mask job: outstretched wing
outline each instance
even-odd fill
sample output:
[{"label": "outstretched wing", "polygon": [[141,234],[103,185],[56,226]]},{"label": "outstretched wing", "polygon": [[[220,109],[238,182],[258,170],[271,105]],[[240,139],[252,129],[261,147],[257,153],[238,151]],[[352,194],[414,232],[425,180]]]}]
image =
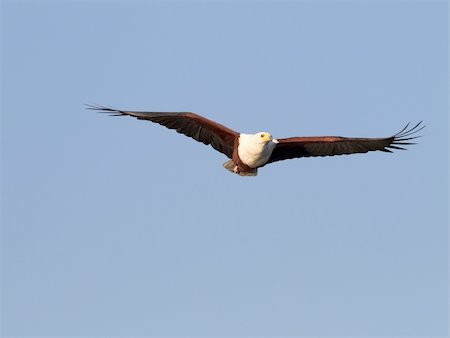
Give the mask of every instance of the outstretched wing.
[{"label": "outstretched wing", "polygon": [[232,157],[234,144],[235,140],[239,134],[235,131],[213,121],[191,112],[154,112],[132,111],[124,111],[101,106],[96,106],[88,105],[88,109],[95,110],[102,113],[109,113],[113,116],[131,116],[141,120],[146,120],[157,123],[166,127],[172,129],[207,145],[211,145],[215,149],[230,158]]},{"label": "outstretched wing", "polygon": [[296,137],[280,139],[267,163],[269,163],[293,158],[319,156],[330,156],[346,154],[361,153],[365,153],[371,151],[376,151],[393,152],[389,149],[400,149],[404,150],[403,146],[407,145],[416,144],[408,141],[418,138],[415,134],[424,128],[421,121],[413,127],[408,129],[409,123],[398,133],[390,137],[384,138],[351,138],[331,136],[311,137]]}]

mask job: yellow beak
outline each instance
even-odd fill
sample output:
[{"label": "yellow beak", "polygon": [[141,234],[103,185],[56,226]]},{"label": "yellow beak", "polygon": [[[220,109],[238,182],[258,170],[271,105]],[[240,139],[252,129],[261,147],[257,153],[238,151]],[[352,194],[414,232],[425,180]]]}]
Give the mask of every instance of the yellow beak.
[{"label": "yellow beak", "polygon": [[272,136],[270,134],[266,133],[262,136],[264,137],[261,139],[265,142],[270,142],[272,140]]}]

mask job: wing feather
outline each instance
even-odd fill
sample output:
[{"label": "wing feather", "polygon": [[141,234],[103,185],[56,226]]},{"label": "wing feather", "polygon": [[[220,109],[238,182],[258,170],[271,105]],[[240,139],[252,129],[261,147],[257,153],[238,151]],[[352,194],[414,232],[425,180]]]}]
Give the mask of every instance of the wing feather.
[{"label": "wing feather", "polygon": [[408,141],[420,138],[415,134],[424,128],[421,121],[414,126],[408,129],[409,123],[399,132],[391,137],[383,138],[352,138],[333,136],[305,137],[297,137],[278,139],[279,142],[273,151],[267,163],[270,163],[283,160],[302,157],[325,156],[331,156],[347,154],[364,153],[371,151],[377,151],[392,152],[392,149],[406,150],[403,146],[415,144]]},{"label": "wing feather", "polygon": [[88,109],[103,113],[108,113],[113,116],[131,116],[141,120],[147,120],[159,124],[176,131],[206,145],[210,145],[216,150],[224,154],[230,158],[232,157],[235,139],[238,137],[239,133],[216,122],[191,112],[156,112],[134,111],[127,111],[114,109],[109,107],[88,105]]}]

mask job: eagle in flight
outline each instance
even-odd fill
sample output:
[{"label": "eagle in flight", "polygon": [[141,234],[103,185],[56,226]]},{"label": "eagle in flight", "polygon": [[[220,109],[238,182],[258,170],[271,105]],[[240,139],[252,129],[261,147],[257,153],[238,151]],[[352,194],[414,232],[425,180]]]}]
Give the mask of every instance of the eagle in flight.
[{"label": "eagle in flight", "polygon": [[167,127],[212,147],[227,156],[229,160],[223,164],[226,169],[241,176],[256,176],[258,168],[277,161],[304,157],[327,156],[360,153],[375,151],[392,152],[391,149],[400,149],[404,150],[403,146],[415,144],[410,141],[420,137],[415,134],[424,128],[421,121],[411,128],[409,123],[399,132],[391,136],[382,138],[354,138],[334,136],[293,137],[276,139],[268,132],[259,132],[255,134],[240,133],[209,119],[192,112],[161,112],[127,111],[101,106],[88,105],[88,109],[103,113],[109,113],[114,116],[131,116],[141,120],[147,120]]}]

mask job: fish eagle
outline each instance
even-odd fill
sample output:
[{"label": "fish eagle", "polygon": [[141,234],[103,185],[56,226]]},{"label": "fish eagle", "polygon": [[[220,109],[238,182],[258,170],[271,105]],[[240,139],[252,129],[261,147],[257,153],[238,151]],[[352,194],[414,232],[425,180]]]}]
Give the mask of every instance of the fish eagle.
[{"label": "fish eagle", "polygon": [[104,113],[109,113],[113,116],[131,116],[141,120],[147,120],[167,127],[212,147],[227,156],[229,160],[223,164],[226,169],[233,173],[243,176],[256,176],[258,168],[277,161],[304,157],[327,156],[360,153],[374,151],[393,152],[389,149],[400,149],[404,150],[403,146],[414,144],[410,141],[420,137],[415,134],[424,128],[422,121],[411,127],[409,123],[399,132],[389,137],[381,138],[354,138],[334,136],[293,137],[276,139],[268,132],[259,132],[255,134],[246,134],[237,132],[223,125],[192,112],[155,112],[119,110],[102,106],[87,105],[89,109]]}]

